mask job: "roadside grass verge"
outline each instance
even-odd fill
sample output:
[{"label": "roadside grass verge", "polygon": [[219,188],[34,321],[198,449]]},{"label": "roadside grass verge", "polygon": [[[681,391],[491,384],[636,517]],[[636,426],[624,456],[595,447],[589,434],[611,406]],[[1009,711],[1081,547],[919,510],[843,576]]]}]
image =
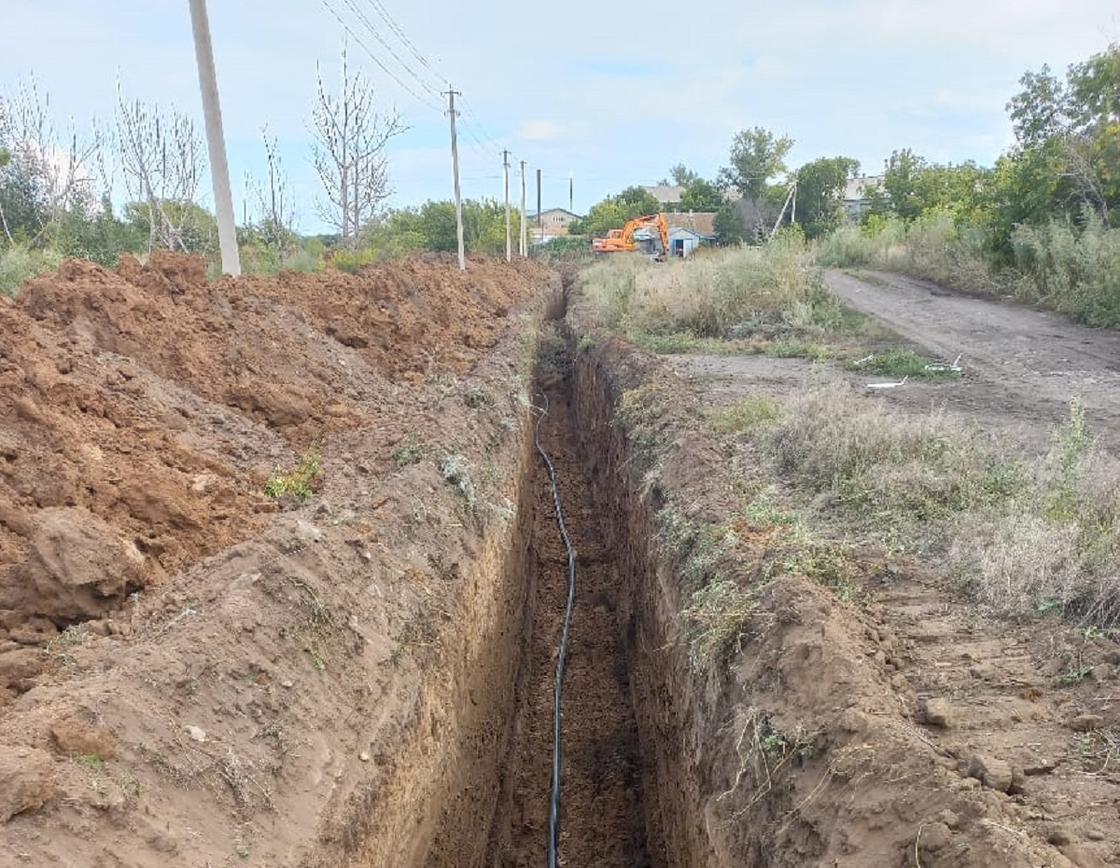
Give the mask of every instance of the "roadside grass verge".
[{"label": "roadside grass verge", "polygon": [[1027,302],[1043,304],[1082,322],[1096,326],[1120,327],[1120,228],[1109,228],[1091,214],[1080,227],[1060,220],[1039,226],[1020,225],[1011,235],[1011,262],[999,265],[991,256],[989,239],[981,227],[957,224],[946,214],[931,213],[909,223],[897,218],[876,218],[864,226],[845,225],[813,243],[813,257],[818,266],[842,268],[869,268],[908,274],[967,291],[1015,297]]},{"label": "roadside grass verge", "polygon": [[814,362],[833,362],[878,375],[894,375],[934,381],[955,379],[956,374],[935,371],[927,367],[936,361],[897,346],[899,340],[881,325],[845,305],[827,290],[800,235],[786,234],[763,246],[713,251],[692,258],[656,264],[641,256],[614,255],[598,262],[583,272],[581,286],[600,323],[657,354],[764,355],[776,358],[802,358]]},{"label": "roadside grass verge", "polygon": [[603,325],[631,336],[648,346],[659,339],[671,352],[675,346],[695,346],[706,340],[751,342],[791,339],[810,340],[859,334],[868,320],[847,308],[825,288],[799,235],[782,235],[765,246],[723,250],[687,259],[656,264],[638,256],[613,256],[595,264],[584,272],[582,286]]},{"label": "roadside grass verge", "polygon": [[948,416],[905,416],[852,392],[832,387],[796,395],[783,406],[779,421],[759,434],[758,444],[779,470],[809,494],[818,518],[836,523],[852,537],[878,538],[940,560],[968,591],[1000,614],[1018,618],[1055,610],[1098,628],[1120,624],[1120,463],[1096,448],[1079,402],[1071,403],[1069,418],[1056,430],[1051,450],[1039,460],[1011,453],[979,429]]},{"label": "roadside grass verge", "polygon": [[904,377],[932,381],[948,381],[960,379],[962,373],[948,364],[938,362],[908,349],[887,349],[856,360],[848,360],[845,364],[846,369],[884,376]]}]

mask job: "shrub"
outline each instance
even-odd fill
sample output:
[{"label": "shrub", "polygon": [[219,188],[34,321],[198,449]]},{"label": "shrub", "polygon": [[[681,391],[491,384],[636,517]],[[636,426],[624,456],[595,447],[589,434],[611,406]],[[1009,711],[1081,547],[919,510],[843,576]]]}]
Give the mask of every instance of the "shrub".
[{"label": "shrub", "polygon": [[25,282],[35,276],[57,269],[63,260],[62,254],[52,249],[39,250],[20,245],[12,245],[0,252],[0,293],[14,297]]},{"label": "shrub", "polygon": [[582,284],[601,322],[608,327],[645,335],[687,334],[696,339],[711,338],[725,339],[756,335],[771,337],[799,333],[820,334],[850,328],[852,319],[835,297],[828,293],[808,258],[802,238],[788,233],[761,247],[745,247],[656,264],[640,256],[614,255],[587,270]]}]

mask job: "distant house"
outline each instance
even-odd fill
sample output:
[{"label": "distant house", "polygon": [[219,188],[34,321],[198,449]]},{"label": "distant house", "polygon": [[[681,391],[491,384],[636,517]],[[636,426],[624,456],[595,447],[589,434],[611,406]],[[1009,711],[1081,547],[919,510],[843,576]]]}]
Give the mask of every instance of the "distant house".
[{"label": "distant house", "polygon": [[[673,256],[686,257],[692,254],[698,247],[714,243],[718,236],[715,227],[716,212],[688,212],[686,213],[666,213],[665,216],[669,231],[669,254]],[[642,229],[635,233],[635,239],[639,241],[652,241],[649,229]]]},{"label": "distant house", "polygon": [[685,187],[677,185],[656,185],[654,186],[645,186],[642,188],[656,199],[663,210],[671,210],[680,204]]},{"label": "distant house", "polygon": [[541,212],[539,220],[536,213],[528,214],[529,230],[534,240],[540,242],[544,242],[556,237],[567,236],[571,222],[582,218],[577,213],[561,208],[553,208]]},{"label": "distant house", "polygon": [[870,206],[872,192],[880,186],[883,180],[882,176],[862,176],[848,179],[843,196],[843,204],[848,217],[852,220],[860,220],[867,211]]}]

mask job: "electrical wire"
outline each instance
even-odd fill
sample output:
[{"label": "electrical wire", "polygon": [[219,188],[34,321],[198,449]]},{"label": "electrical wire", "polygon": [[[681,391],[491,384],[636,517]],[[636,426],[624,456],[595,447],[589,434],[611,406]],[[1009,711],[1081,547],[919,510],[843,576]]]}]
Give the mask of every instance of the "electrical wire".
[{"label": "electrical wire", "polygon": [[339,23],[350,37],[354,39],[376,64],[384,72],[391,78],[406,92],[422,104],[437,111],[442,112],[442,108],[418,94],[380,60],[328,2],[328,0],[320,0],[320,2]]},{"label": "electrical wire", "polygon": [[442,85],[447,83],[446,77],[442,75],[435,68],[416,47],[386,8],[379,0],[368,0],[394,33],[409,49],[413,55]]},{"label": "electrical wire", "polygon": [[561,734],[563,685],[574,605],[576,578],[576,553],[566,528],[554,464],[542,446],[540,440],[540,426],[549,409],[548,395],[544,394],[544,408],[539,413],[535,426],[534,443],[547,468],[551,485],[557,523],[567,553],[568,571],[568,586],[567,601],[555,672],[554,695],[552,784],[550,802],[548,856],[548,868],[557,868],[559,843],[559,814],[561,797],[562,741]]},{"label": "electrical wire", "polygon": [[380,45],[385,48],[402,69],[406,72],[425,90],[436,97],[440,94],[439,90],[420,77],[396,52],[380,34],[369,19],[354,0],[342,0]]}]

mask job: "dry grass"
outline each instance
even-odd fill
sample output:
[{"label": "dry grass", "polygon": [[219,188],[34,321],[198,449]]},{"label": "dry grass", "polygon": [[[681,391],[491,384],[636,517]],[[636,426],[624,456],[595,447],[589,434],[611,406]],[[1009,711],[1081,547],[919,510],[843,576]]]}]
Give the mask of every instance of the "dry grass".
[{"label": "dry grass", "polygon": [[845,225],[813,245],[817,263],[827,267],[866,267],[909,274],[965,290],[1018,297],[1031,302],[1041,302],[1088,324],[1103,326],[1120,326],[1120,229],[1108,228],[1090,216],[1081,228],[1059,220],[1043,226],[1019,226],[1011,238],[1013,267],[998,267],[990,253],[988,240],[982,228],[956,225],[947,215],[931,213],[910,224],[896,218],[878,219],[863,227]]},{"label": "dry grass", "polygon": [[812,496],[819,517],[837,519],[855,535],[872,532],[944,560],[981,601],[1002,614],[1018,617],[1057,610],[1085,623],[1103,626],[1120,623],[1120,463],[1096,448],[1078,402],[1071,404],[1070,418],[1056,431],[1052,449],[1044,458],[1032,460],[1011,453],[975,427],[947,416],[911,416],[889,411],[878,402],[833,387],[808,391],[790,400],[778,421],[758,438],[764,452]]},{"label": "dry grass", "polygon": [[706,339],[817,337],[858,327],[863,320],[844,308],[824,287],[799,236],[785,236],[765,246],[713,251],[687,259],[655,264],[640,256],[611,256],[585,271],[582,284],[603,325],[628,333],[654,339],[686,334],[691,342]]}]

